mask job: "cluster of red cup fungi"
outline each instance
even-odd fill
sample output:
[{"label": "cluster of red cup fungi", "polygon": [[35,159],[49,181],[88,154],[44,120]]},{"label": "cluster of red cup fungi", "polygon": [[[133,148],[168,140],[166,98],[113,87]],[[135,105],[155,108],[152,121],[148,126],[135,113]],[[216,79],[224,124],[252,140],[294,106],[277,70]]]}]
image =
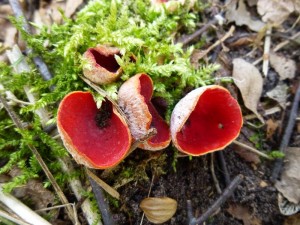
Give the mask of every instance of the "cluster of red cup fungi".
[{"label": "cluster of red cup fungi", "polygon": [[[242,124],[242,117],[241,110],[237,102],[225,88],[217,85],[203,86],[192,91],[179,101],[172,112],[170,126],[159,114],[152,103],[153,85],[151,77],[143,72],[130,78],[122,84],[118,92],[118,105],[123,111],[126,118],[120,114],[112,102],[105,98],[99,109],[94,99],[90,92],[75,91],[64,97],[59,106],[57,118],[57,125],[64,144],[67,149],[77,162],[91,168],[103,169],[115,166],[128,154],[133,141],[143,140],[153,127],[157,133],[141,142],[138,148],[155,151],[166,148],[172,142],[179,151],[190,155],[197,156],[223,149],[233,141],[239,134]],[[122,55],[117,48],[105,46],[98,46],[85,51],[84,56],[91,66],[83,71],[85,77],[98,84],[105,84],[115,81],[122,74],[122,69],[115,59],[115,55]]]}]

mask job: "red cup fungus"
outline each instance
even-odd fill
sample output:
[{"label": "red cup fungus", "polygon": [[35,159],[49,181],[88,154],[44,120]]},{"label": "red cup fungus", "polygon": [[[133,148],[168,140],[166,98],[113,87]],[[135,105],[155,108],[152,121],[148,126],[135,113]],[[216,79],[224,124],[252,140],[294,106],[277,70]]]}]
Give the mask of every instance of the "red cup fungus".
[{"label": "red cup fungus", "polygon": [[96,46],[98,47],[93,48],[89,48],[83,55],[83,59],[88,61],[88,65],[84,66],[83,71],[83,75],[93,82],[99,84],[106,84],[114,82],[122,73],[122,69],[117,62],[115,58],[115,54],[121,56],[120,50],[118,48],[101,45]]},{"label": "red cup fungus", "polygon": [[100,169],[108,168],[116,165],[124,158],[130,149],[132,138],[128,127],[123,117],[118,112],[109,100],[105,99],[102,103],[100,108],[98,109],[91,93],[87,92],[75,91],[66,95],[59,105],[57,117],[57,122],[58,130],[62,138],[64,144],[66,148],[77,162],[91,168]]},{"label": "red cup fungus", "polygon": [[180,151],[193,156],[197,156],[223,149],[233,141],[238,136],[243,123],[241,110],[236,100],[232,97],[227,89],[217,85],[212,85],[198,88],[192,91],[179,101],[172,112],[170,126],[172,140],[176,148]]},{"label": "red cup fungus", "polygon": [[158,113],[155,108],[151,102],[151,98],[153,93],[153,83],[151,78],[146,74],[142,73],[134,76],[127,80],[120,88],[118,94],[118,103],[122,110],[123,110],[129,121],[129,125],[132,135],[135,140],[140,140],[144,138],[147,134],[151,128],[155,128],[157,132],[154,136],[143,142],[139,147],[146,150],[160,150],[167,147],[171,140],[171,138],[168,124],[164,120]]}]

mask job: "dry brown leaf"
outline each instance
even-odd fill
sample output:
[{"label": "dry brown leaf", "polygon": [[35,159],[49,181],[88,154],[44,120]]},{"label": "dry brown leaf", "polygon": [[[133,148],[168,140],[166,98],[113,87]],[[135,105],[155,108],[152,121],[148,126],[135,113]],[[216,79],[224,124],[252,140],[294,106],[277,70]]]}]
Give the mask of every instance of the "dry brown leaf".
[{"label": "dry brown leaf", "polygon": [[227,10],[225,15],[226,19],[230,22],[235,22],[236,25],[240,26],[245,25],[247,26],[252,30],[257,32],[262,29],[265,25],[262,21],[252,19],[252,18],[249,12],[247,11],[246,6],[243,0],[231,0],[227,6]]},{"label": "dry brown leaf", "polygon": [[261,225],[262,223],[262,221],[250,213],[250,211],[247,207],[237,204],[231,204],[227,210],[227,212],[233,216],[233,217],[237,219],[242,220],[244,225]]},{"label": "dry brown leaf", "polygon": [[273,136],[279,125],[279,122],[277,121],[272,120],[274,119],[268,119],[266,122],[266,139],[269,140],[273,138]]},{"label": "dry brown leaf", "polygon": [[286,105],[288,94],[287,95],[288,87],[285,83],[281,82],[279,82],[275,88],[270,91],[266,93],[267,96],[272,99],[279,103],[279,104],[284,110],[286,107]]},{"label": "dry brown leaf", "polygon": [[280,80],[288,79],[292,79],[295,77],[296,67],[296,63],[294,60],[288,59],[275,53],[271,53],[270,56],[270,62],[272,67],[273,67],[280,77]]},{"label": "dry brown leaf", "polygon": [[262,16],[262,20],[265,22],[269,22],[278,25],[282,24],[288,17],[292,12],[298,11],[299,13],[299,4],[300,6],[299,0],[283,0],[285,1],[279,0],[258,0],[257,6],[257,10],[260,15]]},{"label": "dry brown leaf", "polygon": [[254,163],[256,165],[260,163],[261,161],[258,155],[237,145],[234,146],[234,151],[242,158],[247,162],[252,163]]},{"label": "dry brown leaf", "polygon": [[67,17],[71,17],[76,11],[76,10],[83,2],[83,0],[67,0],[65,14]]},{"label": "dry brown leaf", "polygon": [[242,95],[243,100],[246,107],[254,113],[255,113],[259,120],[263,123],[264,123],[264,121],[262,117],[257,111],[257,107],[260,97],[262,93],[263,85],[263,79],[261,75],[261,74],[256,67],[251,64],[240,58],[237,58],[233,60],[233,77],[234,82],[239,89]]},{"label": "dry brown leaf", "polygon": [[291,147],[287,149],[285,159],[285,164],[284,169],[281,176],[281,180],[276,182],[275,185],[278,191],[282,193],[284,197],[288,199],[291,202],[295,204],[299,204],[300,202],[300,190],[299,186],[300,182],[300,172],[299,174],[300,168],[300,148],[295,147]]},{"label": "dry brown leaf", "polygon": [[284,225],[299,225],[300,223],[300,214],[297,214],[286,218],[284,222]]},{"label": "dry brown leaf", "polygon": [[166,197],[149,197],[144,199],[143,199],[140,205],[140,208],[144,211],[145,215],[149,221],[155,224],[158,224],[163,223],[167,221],[172,218],[175,213],[177,209],[177,201],[173,199]]},{"label": "dry brown leaf", "polygon": [[57,1],[51,1],[50,4],[43,2],[40,7],[39,12],[41,20],[44,25],[51,25],[54,23],[60,24],[62,21],[62,17],[60,11],[59,13],[59,9],[65,10],[65,2]]}]

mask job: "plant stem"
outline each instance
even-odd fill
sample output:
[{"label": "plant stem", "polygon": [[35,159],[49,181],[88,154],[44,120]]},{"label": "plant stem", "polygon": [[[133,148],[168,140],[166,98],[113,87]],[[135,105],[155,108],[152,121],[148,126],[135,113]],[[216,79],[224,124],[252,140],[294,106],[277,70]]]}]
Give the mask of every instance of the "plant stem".
[{"label": "plant stem", "polygon": [[188,225],[192,225],[201,224],[205,222],[214,212],[216,212],[219,207],[232,195],[234,191],[237,187],[242,181],[243,179],[243,175],[239,174],[241,175],[236,176],[230,184],[224,191],[220,197],[215,201],[205,213],[201,216],[197,218],[193,217],[191,212],[192,208],[191,202],[189,199],[187,203],[188,216],[189,222],[188,220]]},{"label": "plant stem", "polygon": [[112,217],[110,211],[107,198],[105,198],[102,188],[89,176],[88,176],[95,196],[97,201],[98,206],[101,212],[102,217],[104,225],[114,225],[114,222]]},{"label": "plant stem", "polygon": [[28,207],[20,201],[13,196],[7,193],[4,193],[3,190],[2,185],[0,185],[0,201],[2,202],[10,209],[26,222],[27,222],[34,225],[51,225],[50,223],[33,211]]},{"label": "plant stem", "polygon": [[[23,12],[20,4],[18,0],[9,0],[9,2],[14,13],[15,17],[22,20],[23,25],[22,25],[25,32],[29,34],[31,33],[29,25]],[[52,78],[52,74],[50,72],[48,68],[41,58],[42,57],[37,56],[33,58],[33,60],[35,64],[42,76],[45,80],[49,80]],[[31,48],[26,51],[31,52],[32,52]]]},{"label": "plant stem", "polygon": [[[295,124],[297,116],[298,108],[299,108],[300,96],[300,86],[299,84],[293,101],[293,102],[290,114],[286,128],[279,148],[279,151],[285,153],[286,149],[288,146]],[[274,182],[276,181],[280,173],[283,163],[283,159],[276,159],[274,165],[271,177],[271,181]]]},{"label": "plant stem", "polygon": [[[66,208],[67,213],[73,224],[79,224],[79,222],[76,217],[75,217],[72,209],[67,199],[59,186],[55,180],[55,179],[47,166],[43,160],[37,149],[33,146],[32,145],[28,145],[29,148],[35,156],[46,175],[53,187],[62,203],[67,205]],[[16,126],[17,128],[23,130],[24,128],[21,122],[19,121],[21,121],[15,113],[10,107],[7,103],[5,99],[0,95],[0,101]]]},{"label": "plant stem", "polygon": [[268,155],[260,151],[245,144],[235,140],[234,139],[233,143],[246,149],[256,154],[269,160],[273,160],[271,159],[273,158]]}]

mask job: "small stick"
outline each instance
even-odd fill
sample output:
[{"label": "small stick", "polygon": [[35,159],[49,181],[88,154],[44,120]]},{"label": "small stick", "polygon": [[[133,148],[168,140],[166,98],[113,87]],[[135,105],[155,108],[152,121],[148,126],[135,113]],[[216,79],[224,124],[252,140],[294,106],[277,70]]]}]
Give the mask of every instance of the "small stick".
[{"label": "small stick", "polygon": [[[241,175],[237,175],[230,184],[224,191],[220,197],[215,201],[205,213],[201,216],[197,218],[193,217],[191,212],[188,212],[189,222],[188,224],[190,225],[203,224],[213,213],[217,211],[220,206],[227,201],[228,198],[232,195],[234,191],[237,187],[242,181],[244,177],[240,174]],[[188,211],[192,209],[191,202],[187,201]]]},{"label": "small stick", "polygon": [[20,201],[13,196],[7,193],[5,193],[3,192],[2,183],[0,186],[0,201],[3,203],[10,209],[26,222],[27,222],[34,225],[51,225],[50,223],[33,211],[28,207]]},{"label": "small stick", "polygon": [[[49,180],[50,181],[60,200],[63,204],[69,204],[68,200],[67,199],[59,186],[56,181],[46,164],[43,160],[37,149],[33,146],[32,145],[28,145],[29,148],[35,156],[46,175]],[[0,95],[0,101],[3,105],[9,115],[16,126],[18,128],[23,130],[24,129],[23,125],[20,121],[20,120],[16,114],[10,107],[7,103],[5,99]],[[74,215],[72,208],[69,206],[67,206],[66,209],[68,215],[71,220],[74,224],[80,224],[78,220]]]},{"label": "small stick", "polygon": [[[29,34],[31,33],[29,25],[23,12],[20,4],[18,0],[9,0],[9,2],[14,13],[15,17],[22,20],[23,25],[22,25],[25,32]],[[39,71],[44,79],[45,80],[49,80],[52,78],[52,74],[50,72],[48,68],[41,58],[42,57],[36,56],[38,57],[34,57],[33,60]],[[30,52],[33,50],[29,49],[28,48],[28,52]]]},{"label": "small stick", "polygon": [[216,47],[222,43],[228,38],[232,35],[235,30],[235,27],[233,26],[231,26],[228,32],[220,39],[210,46],[205,50],[203,52],[201,56],[199,56],[199,59],[203,58],[206,55],[212,50]]},{"label": "small stick", "polygon": [[230,184],[230,180],[231,181],[229,172],[227,166],[224,156],[223,151],[219,151],[215,153],[217,153],[218,160],[219,162],[224,176],[226,187]]},{"label": "small stick", "polygon": [[194,40],[198,37],[210,27],[218,22],[218,21],[215,17],[214,19],[205,24],[203,27],[196,31],[192,34],[185,37],[180,40],[178,40],[178,43],[182,43],[182,45],[186,45],[193,41]]},{"label": "small stick", "polygon": [[267,29],[266,33],[264,46],[263,61],[262,71],[265,77],[267,77],[268,72],[269,68],[269,56],[270,52],[271,40],[272,27],[271,26]]},{"label": "small stick", "polygon": [[[286,149],[288,146],[295,124],[297,116],[298,108],[299,108],[300,96],[300,84],[299,84],[294,98],[290,114],[286,128],[279,148],[279,151],[285,153]],[[275,162],[272,173],[271,177],[271,181],[274,182],[276,181],[280,173],[283,163],[283,159],[276,159]]]},{"label": "small stick", "polygon": [[6,212],[2,210],[0,210],[0,217],[2,217],[19,225],[30,225],[30,223],[24,222],[24,221],[20,219],[15,216],[13,216]]},{"label": "small stick", "polygon": [[219,182],[216,176],[214,168],[214,155],[216,154],[212,153],[211,154],[210,156],[211,160],[210,167],[213,180],[218,194],[221,194],[222,192],[220,187]]},{"label": "small stick", "polygon": [[[152,189],[154,178],[156,176],[152,175],[152,177],[151,181],[150,186],[147,197],[149,197]],[[145,214],[144,212],[143,212],[141,220],[140,225],[142,225]]]},{"label": "small stick", "polygon": [[100,209],[104,225],[114,225],[114,222],[112,217],[110,211],[107,198],[105,198],[102,188],[89,176],[88,175],[89,180],[96,198],[99,209]]},{"label": "small stick", "polygon": [[[286,46],[286,45],[290,43],[290,40],[285,40],[287,41],[284,41],[275,46],[275,49],[274,47],[273,52],[277,52],[278,51],[282,48]],[[252,64],[255,65],[259,64],[263,59],[263,57],[260,57],[260,58],[253,62]],[[289,39],[292,39],[293,40],[299,37],[300,36],[300,32],[298,32]]]},{"label": "small stick", "polygon": [[269,160],[273,160],[271,159],[273,158],[268,155],[256,149],[245,144],[235,140],[231,143],[233,143],[246,149],[256,154]]},{"label": "small stick", "polygon": [[120,199],[120,195],[115,189],[110,186],[97,176],[91,171],[92,170],[87,169],[86,170],[87,175],[93,179],[100,187],[113,197],[119,200]]}]

